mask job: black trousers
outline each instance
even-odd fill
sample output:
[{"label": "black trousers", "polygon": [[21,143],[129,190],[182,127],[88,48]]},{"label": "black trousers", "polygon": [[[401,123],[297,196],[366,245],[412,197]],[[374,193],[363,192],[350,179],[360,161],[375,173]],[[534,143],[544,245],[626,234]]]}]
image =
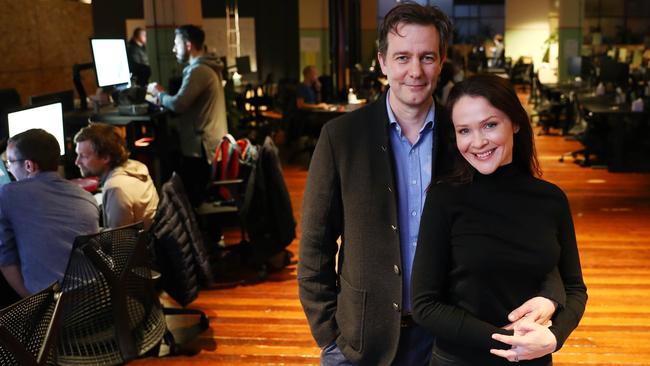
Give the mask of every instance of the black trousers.
[{"label": "black trousers", "polygon": [[0,271],[0,310],[20,300],[21,298],[13,289],[8,283],[4,277]]},{"label": "black trousers", "polygon": [[188,157],[184,156],[181,161],[181,165],[178,170],[180,176],[186,191],[190,203],[195,207],[199,205],[204,200],[206,192],[206,187],[210,178],[210,171],[211,167],[207,162],[205,157]]}]

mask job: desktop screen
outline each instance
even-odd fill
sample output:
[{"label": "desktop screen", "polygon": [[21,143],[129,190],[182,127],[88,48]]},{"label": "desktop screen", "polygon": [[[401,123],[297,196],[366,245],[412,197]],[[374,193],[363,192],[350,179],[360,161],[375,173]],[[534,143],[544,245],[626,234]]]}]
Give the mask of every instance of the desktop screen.
[{"label": "desktop screen", "polygon": [[91,46],[98,86],[103,87],[130,83],[130,72],[127,55],[125,41],[122,39],[91,39]]},{"label": "desktop screen", "polygon": [[623,86],[627,85],[628,81],[629,69],[629,65],[625,63],[620,63],[608,58],[601,60],[600,80],[605,83],[609,82],[614,84],[618,86]]},{"label": "desktop screen", "polygon": [[40,128],[50,133],[56,138],[61,150],[61,155],[64,155],[65,149],[64,139],[63,120],[62,103],[61,102],[39,106],[31,107],[8,113],[7,117],[9,137],[33,128]]},{"label": "desktop screen", "polygon": [[247,56],[236,57],[236,64],[237,72],[241,75],[251,73],[251,67],[250,58],[251,57]]},{"label": "desktop screen", "polygon": [[8,172],[4,162],[0,160],[0,185],[2,185],[11,182],[11,178]]},{"label": "desktop screen", "polygon": [[29,105],[38,105],[49,104],[57,102],[62,102],[62,108],[64,112],[72,111],[74,108],[74,95],[72,89],[53,93],[32,96],[29,97]]},{"label": "desktop screen", "polygon": [[575,77],[582,76],[582,59],[581,55],[576,57],[570,57],[568,60],[568,64],[567,71],[569,76]]}]

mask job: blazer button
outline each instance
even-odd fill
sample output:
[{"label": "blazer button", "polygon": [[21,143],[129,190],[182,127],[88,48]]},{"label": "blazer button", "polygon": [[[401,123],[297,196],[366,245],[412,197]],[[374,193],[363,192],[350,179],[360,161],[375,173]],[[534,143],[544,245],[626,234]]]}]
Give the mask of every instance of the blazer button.
[{"label": "blazer button", "polygon": [[394,265],[393,269],[395,274],[398,275],[400,275],[400,269],[398,265]]},{"label": "blazer button", "polygon": [[401,308],[399,304],[395,303],[392,304],[393,309],[397,312],[400,312],[401,310]]},{"label": "blazer button", "polygon": [[386,152],[387,151],[387,147],[385,145],[381,145],[380,148],[382,152]]},{"label": "blazer button", "polygon": [[392,188],[389,186],[387,186],[387,188],[388,192],[392,193]]}]

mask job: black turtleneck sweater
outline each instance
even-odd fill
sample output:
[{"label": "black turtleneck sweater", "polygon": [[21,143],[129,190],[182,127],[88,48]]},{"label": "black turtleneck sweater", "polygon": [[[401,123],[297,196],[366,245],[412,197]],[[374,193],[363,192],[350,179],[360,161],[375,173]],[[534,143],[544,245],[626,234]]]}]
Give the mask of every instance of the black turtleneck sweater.
[{"label": "black turtleneck sweater", "polygon": [[[415,320],[436,335],[436,348],[463,360],[469,365],[511,365],[508,360],[489,354],[489,348],[509,349],[509,345],[494,341],[491,337],[492,333],[513,334],[500,328],[509,323],[507,315],[530,298],[536,297],[545,278],[555,267],[559,270],[566,293],[566,305],[557,309],[550,329],[556,337],[558,350],[577,325],[583,314],[587,298],[586,287],[583,281],[571,214],[566,196],[558,187],[522,171],[512,163],[500,168],[490,176],[476,173],[471,183],[458,185],[442,184],[432,185],[427,195],[420,227],[419,240],[412,273],[413,313]],[[548,355],[538,359],[519,363],[530,365],[547,365],[552,357]]]}]

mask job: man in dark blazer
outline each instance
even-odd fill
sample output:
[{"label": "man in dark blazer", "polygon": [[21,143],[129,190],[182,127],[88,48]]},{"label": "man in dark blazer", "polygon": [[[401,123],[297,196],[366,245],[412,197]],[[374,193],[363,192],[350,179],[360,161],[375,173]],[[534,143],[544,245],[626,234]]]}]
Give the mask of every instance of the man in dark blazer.
[{"label": "man in dark blazer", "polygon": [[[443,64],[451,29],[450,21],[440,9],[408,3],[398,5],[387,14],[380,28],[378,57],[383,72],[387,77],[390,88],[377,102],[328,122],[323,128],[312,159],[302,209],[302,232],[298,273],[300,298],[316,342],[322,348],[320,365],[425,365],[429,362],[433,338],[410,319],[410,274],[419,226],[419,218],[428,185],[443,168],[442,139],[445,114],[442,108],[434,104],[432,95]],[[555,311],[551,301],[545,300],[551,307],[549,317]]]}]

